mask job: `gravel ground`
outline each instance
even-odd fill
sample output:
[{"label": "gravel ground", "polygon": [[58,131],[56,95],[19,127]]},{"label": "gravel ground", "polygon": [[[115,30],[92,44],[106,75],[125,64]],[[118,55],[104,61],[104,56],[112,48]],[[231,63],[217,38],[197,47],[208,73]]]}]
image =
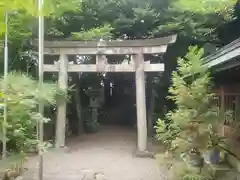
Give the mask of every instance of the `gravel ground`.
[{"label": "gravel ground", "polygon": [[[80,136],[76,138],[70,139],[67,146],[68,148],[64,150],[54,150],[50,151],[44,155],[44,180],[91,180],[91,178],[87,179],[86,174],[99,174],[103,180],[103,174],[106,180],[163,180],[163,176],[155,159],[143,158],[138,158],[134,156],[134,152],[136,149],[136,133],[131,129],[115,127],[100,129],[100,132],[93,134]],[[29,159],[28,168],[29,169],[25,176],[29,179],[36,179],[37,165],[37,157],[33,157]]]}]

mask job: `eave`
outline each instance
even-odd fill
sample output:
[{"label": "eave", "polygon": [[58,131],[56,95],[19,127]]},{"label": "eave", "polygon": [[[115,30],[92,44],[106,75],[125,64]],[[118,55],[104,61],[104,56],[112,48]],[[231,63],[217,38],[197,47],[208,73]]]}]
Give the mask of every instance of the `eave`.
[{"label": "eave", "polygon": [[214,53],[210,55],[205,57],[203,60],[203,65],[205,65],[209,68],[219,71],[227,69],[233,68],[240,65],[240,61],[238,58],[240,55],[240,38],[239,38],[234,41],[230,43],[222,48],[221,48]]}]

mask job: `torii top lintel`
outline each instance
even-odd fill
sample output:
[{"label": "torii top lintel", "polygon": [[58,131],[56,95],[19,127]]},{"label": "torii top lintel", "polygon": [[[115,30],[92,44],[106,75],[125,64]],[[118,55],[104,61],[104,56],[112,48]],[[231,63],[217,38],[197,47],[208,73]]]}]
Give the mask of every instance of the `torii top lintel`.
[{"label": "torii top lintel", "polygon": [[[55,55],[53,54],[59,55],[57,54],[79,55],[92,55],[103,54],[107,55],[128,54],[140,54],[138,53],[147,54],[158,54],[163,53],[166,51],[168,44],[171,44],[176,42],[177,35],[172,35],[170,36],[155,39],[135,40],[125,40],[119,41],[115,40],[111,41],[70,41],[66,40],[52,41],[44,41],[44,54]],[[32,43],[37,46],[37,40]]]}]

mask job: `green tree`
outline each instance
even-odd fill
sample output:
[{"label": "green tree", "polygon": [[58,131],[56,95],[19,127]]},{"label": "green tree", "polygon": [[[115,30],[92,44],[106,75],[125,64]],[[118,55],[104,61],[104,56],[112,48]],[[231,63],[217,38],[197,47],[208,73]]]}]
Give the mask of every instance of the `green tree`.
[{"label": "green tree", "polygon": [[[174,160],[187,163],[194,167],[202,168],[204,163],[202,158],[204,153],[206,153],[208,148],[216,148],[221,143],[217,133],[218,128],[217,123],[219,123],[220,117],[218,113],[218,108],[214,105],[212,103],[214,99],[214,95],[211,91],[210,75],[206,67],[202,66],[201,60],[204,53],[203,50],[196,47],[190,47],[188,52],[183,58],[179,58],[177,70],[172,73],[172,84],[169,89],[170,96],[169,97],[176,105],[176,109],[168,112],[164,120],[159,119],[156,126],[157,138],[162,141],[167,145],[167,150],[171,153]],[[196,177],[196,172],[191,174]],[[187,174],[183,174],[184,178]]]},{"label": "green tree", "polygon": [[78,32],[87,31],[93,28],[101,27],[105,24],[110,24],[113,29],[112,31],[115,38],[123,37],[132,38],[144,38],[160,36],[173,32],[178,33],[180,32],[184,35],[191,36],[192,38],[211,39],[216,38],[212,36],[215,32],[215,29],[227,21],[231,20],[232,16],[232,13],[235,2],[234,0],[229,1],[225,0],[216,1],[212,0],[203,1],[203,0],[192,1],[188,0],[173,0],[163,1],[151,0],[145,1],[123,0],[116,2],[112,0],[109,1],[103,0],[98,1],[94,0],[90,1],[84,0],[82,3],[82,10],[72,13],[68,13],[64,14],[63,19],[57,20],[58,24],[55,28],[63,32],[65,36],[70,36],[72,32]]},{"label": "green tree", "polygon": [[45,106],[50,105],[56,105],[56,98],[58,94],[63,95],[63,92],[58,90],[57,85],[53,83],[44,83],[42,87],[38,87],[38,82],[34,80],[30,77],[24,74],[18,73],[10,73],[7,78],[7,92],[3,94],[3,88],[5,82],[3,78],[0,81],[0,91],[3,95],[0,102],[3,103],[3,99],[7,97],[8,116],[7,120],[7,124],[3,124],[3,110],[0,114],[1,122],[1,128],[0,135],[2,140],[3,134],[2,130],[4,125],[7,130],[7,144],[8,150],[19,152],[27,152],[30,148],[34,147],[38,143],[36,135],[36,127],[38,122],[43,121],[43,123],[48,123],[49,119],[44,117],[37,112],[38,103],[41,101]]},{"label": "green tree", "polygon": [[166,32],[166,33],[174,31],[175,32],[179,32],[185,36],[190,36],[195,39],[200,40],[208,41],[217,40],[217,32],[218,28],[222,26],[225,23],[232,20],[233,16],[233,9],[236,2],[235,0],[229,0],[231,1],[223,0],[218,1],[210,0],[205,1],[203,0],[192,1],[188,0],[173,0],[170,6],[166,11],[163,17],[166,23],[158,25],[156,29],[153,34],[158,33],[162,33]]},{"label": "green tree", "polygon": [[[39,14],[37,1],[33,0],[24,0],[26,1],[20,0],[2,0],[0,4],[0,10],[1,14],[0,19],[0,24],[4,26],[2,26],[1,25],[0,33],[2,33],[5,31],[5,12],[7,12],[10,14],[14,14],[18,16],[20,15],[20,16],[24,15],[29,17],[37,17]],[[44,16],[50,16],[55,18],[58,17],[65,12],[71,10],[79,10],[79,8],[81,4],[81,2],[77,0],[73,0],[69,2],[68,2],[61,0],[48,0],[44,2],[43,12],[42,12]]]},{"label": "green tree", "polygon": [[[90,1],[86,0],[80,1],[76,0],[69,2],[61,0],[56,0],[52,1],[45,1],[44,14],[46,16],[45,25],[46,39],[58,38],[74,38],[79,40],[84,39],[93,39],[104,36],[103,34],[108,34],[108,39],[110,34],[113,39],[120,38],[128,39],[141,38],[157,37],[171,33],[176,33],[192,38],[206,41],[216,39],[216,33],[215,29],[227,21],[231,19],[232,11],[234,4],[234,0],[226,1],[225,0],[217,1],[210,0],[206,1],[199,0],[194,2],[185,0],[170,0],[166,1],[150,0],[146,2],[142,0],[138,1],[134,0],[121,0],[116,3],[114,0],[92,0]],[[22,67],[29,59],[25,55],[23,59],[19,54],[31,48],[28,42],[32,37],[36,37],[38,24],[36,18],[37,12],[37,6],[34,0],[29,0],[22,2],[22,0],[17,0],[7,1],[5,0],[0,7],[0,11],[3,12],[0,19],[4,19],[4,12],[7,7],[12,14],[10,18],[10,41],[10,60],[15,68],[27,69]]]},{"label": "green tree", "polygon": [[[5,24],[5,11],[8,11],[9,17],[8,29],[9,29],[8,35],[9,39],[8,43],[9,47],[9,68],[14,69],[26,71],[26,69],[32,69],[28,67],[32,67],[34,72],[33,75],[36,75],[35,65],[36,63],[36,57],[29,53],[32,48],[30,43],[32,38],[36,38],[38,33],[38,23],[37,19],[38,11],[37,4],[35,0],[28,0],[23,2],[22,0],[15,0],[7,1],[3,0],[0,5],[0,12],[2,12],[0,19],[0,24],[2,24],[0,28],[1,39],[4,40]],[[69,2],[64,1],[60,0],[56,0],[50,1],[48,0],[44,2],[43,14],[47,20],[50,16],[52,20],[59,18],[64,13],[70,11],[79,11],[81,8],[81,1],[74,0]],[[0,61],[1,67],[0,72],[3,72],[3,43],[0,48],[0,55],[1,53]]]}]

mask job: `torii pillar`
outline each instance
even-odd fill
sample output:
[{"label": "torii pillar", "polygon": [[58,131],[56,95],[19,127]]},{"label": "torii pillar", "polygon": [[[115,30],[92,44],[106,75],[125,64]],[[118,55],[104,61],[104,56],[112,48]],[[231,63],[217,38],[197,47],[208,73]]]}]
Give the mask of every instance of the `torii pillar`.
[{"label": "torii pillar", "polygon": [[[66,125],[66,121],[67,117],[66,116],[67,112],[67,108],[66,101],[61,101],[57,108],[57,116],[56,129],[55,146],[56,148],[60,148],[65,147],[65,141]],[[60,60],[58,64],[59,66],[58,81],[58,85],[61,90],[66,91],[68,87],[68,56],[65,54],[60,53]]]},{"label": "torii pillar", "polygon": [[146,101],[145,96],[146,98],[145,85],[145,80],[144,63],[144,59],[143,54],[138,54],[136,55],[132,55],[132,58],[135,64],[136,71],[135,71],[136,91],[136,98],[137,118],[137,138],[138,136],[137,146],[139,152],[145,152],[147,149],[147,127],[146,108]]}]

